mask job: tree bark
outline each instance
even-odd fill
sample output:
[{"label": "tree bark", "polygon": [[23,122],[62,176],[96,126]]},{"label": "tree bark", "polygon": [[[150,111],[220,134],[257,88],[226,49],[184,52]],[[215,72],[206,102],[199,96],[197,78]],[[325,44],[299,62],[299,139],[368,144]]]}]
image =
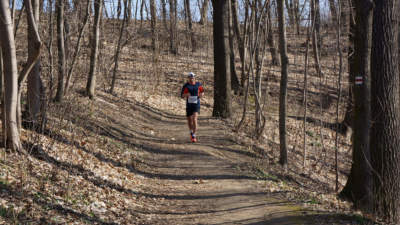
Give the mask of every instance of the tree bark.
[{"label": "tree bark", "polygon": [[370,161],[369,135],[369,131],[371,124],[370,91],[370,68],[371,40],[372,10],[373,4],[371,0],[355,0],[356,16],[355,44],[354,59],[354,69],[352,77],[362,77],[363,84],[355,84],[354,78],[351,83],[354,92],[353,141],[353,161],[350,174],[346,185],[340,195],[354,202],[356,208],[366,211],[371,211],[372,187],[371,170],[369,165]]},{"label": "tree bark", "polygon": [[373,170],[373,198],[374,210],[377,215],[384,218],[388,223],[399,224],[400,220],[400,156],[400,107],[399,92],[400,90],[397,35],[398,29],[398,7],[395,7],[398,2],[393,0],[388,0],[384,1],[374,0],[375,6],[373,12],[372,45],[371,54],[371,82],[371,114],[373,118],[371,129],[370,144],[371,150],[371,159]]},{"label": "tree bark", "polygon": [[334,24],[338,23],[337,22],[337,13],[335,0],[329,0],[329,6],[332,22]]},{"label": "tree bark", "polygon": [[177,0],[169,0],[170,8],[170,50],[174,55],[178,54],[178,47],[176,42],[177,40]]},{"label": "tree bark", "polygon": [[76,61],[79,55],[80,51],[81,44],[80,43],[85,31],[85,29],[89,20],[90,12],[90,0],[87,0],[87,5],[85,17],[83,23],[83,24],[80,29],[77,41],[75,48],[74,54],[67,74],[67,78],[65,84],[65,90],[64,95],[68,94],[70,81],[71,80],[73,71],[74,71]]},{"label": "tree bark", "polygon": [[204,0],[201,10],[201,15],[200,19],[199,24],[204,25],[205,25],[207,21],[207,17],[209,5],[209,1],[211,0]]},{"label": "tree bark", "polygon": [[319,17],[318,19],[319,14],[319,10],[317,6],[317,2],[320,2],[317,0],[311,0],[312,6],[311,4],[311,8],[312,22],[314,27],[314,31],[312,34],[312,42],[313,50],[315,65],[315,69],[317,72],[318,76],[323,76],[320,63],[319,52],[319,33]]},{"label": "tree bark", "polygon": [[229,8],[228,0],[212,0],[213,8],[213,27],[214,49],[214,99],[213,116],[216,117],[227,118],[231,117],[232,110],[231,95],[231,83],[230,78],[231,68],[230,64],[229,33]]},{"label": "tree bark", "polygon": [[[150,0],[150,5],[151,19],[151,23],[152,41],[152,47],[153,51],[157,51],[157,35],[156,30],[157,20],[156,9],[155,0]],[[122,31],[121,32],[122,34]]]},{"label": "tree bark", "polygon": [[64,93],[64,87],[65,65],[65,53],[64,40],[65,42],[64,33],[64,2],[63,0],[59,0],[56,2],[57,6],[57,33],[58,55],[58,82],[56,96],[54,100],[57,102],[62,102]]},{"label": "tree bark", "polygon": [[[42,106],[42,101],[44,98],[44,86],[41,78],[40,67],[41,69],[40,58],[34,66],[32,70],[28,75],[27,94],[28,106],[29,118],[28,118],[34,127],[37,128]],[[35,40],[36,31],[32,27],[28,27],[28,54],[28,58],[32,58],[36,54],[37,48],[36,44],[34,40]],[[39,7],[39,0],[29,0],[32,4],[33,13],[36,25],[39,25],[39,17],[40,12]]]},{"label": "tree bark", "polygon": [[100,28],[100,23],[102,12],[102,0],[95,0],[94,3],[95,12],[94,19],[93,34],[93,38],[91,42],[91,49],[90,68],[89,75],[86,88],[86,92],[87,96],[91,99],[93,99],[95,95],[96,77],[98,53],[99,44]]},{"label": "tree bark", "polygon": [[15,44],[14,36],[13,31],[13,25],[11,17],[11,13],[9,7],[9,1],[0,1],[0,33],[3,35],[0,35],[0,43],[3,56],[4,74],[4,88],[5,96],[4,94],[5,104],[4,106],[5,110],[5,131],[2,132],[5,136],[6,143],[6,147],[16,151],[22,150],[22,146],[20,138],[20,135],[17,124],[17,116],[18,94],[18,81],[17,64]]},{"label": "tree bark", "polygon": [[288,62],[287,50],[286,37],[285,24],[284,7],[283,0],[277,0],[277,4],[279,27],[279,46],[281,58],[281,76],[280,87],[279,110],[279,125],[280,147],[280,158],[279,163],[285,168],[287,168],[288,161],[287,158],[287,149],[286,126],[286,117],[287,109],[286,111],[287,97],[287,92]]},{"label": "tree bark", "polygon": [[241,88],[238,77],[237,76],[235,62],[234,42],[234,38],[233,21],[231,0],[228,0],[229,20],[229,27],[228,25],[229,33],[229,44],[230,52],[231,80],[231,87],[236,95],[237,94],[242,91],[240,90]]},{"label": "tree bark", "polygon": [[162,12],[162,18],[165,30],[168,31],[167,18],[166,2],[166,0],[161,0]]},{"label": "tree bark", "polygon": [[190,36],[191,42],[192,52],[195,52],[196,50],[196,42],[193,30],[192,20],[192,16],[190,4],[190,0],[185,0],[186,2],[186,12],[188,24],[188,28]]},{"label": "tree bark", "polygon": [[272,26],[271,15],[271,9],[272,8],[268,9],[267,19],[268,27],[267,42],[270,47],[269,48],[272,60],[272,65],[276,65],[276,66],[280,65],[279,57],[278,56],[275,45],[274,39],[274,35]]},{"label": "tree bark", "polygon": [[[119,63],[120,53],[122,50],[123,44],[122,46],[122,41],[124,33],[126,29],[126,24],[128,20],[127,13],[128,10],[130,10],[128,3],[129,0],[124,0],[124,7],[125,9],[124,16],[120,29],[120,33],[119,37],[116,51],[115,56],[114,66],[112,80],[110,91],[111,94],[115,93],[114,92],[115,85],[117,74]],[[154,1],[152,0],[153,2],[154,4]]]}]

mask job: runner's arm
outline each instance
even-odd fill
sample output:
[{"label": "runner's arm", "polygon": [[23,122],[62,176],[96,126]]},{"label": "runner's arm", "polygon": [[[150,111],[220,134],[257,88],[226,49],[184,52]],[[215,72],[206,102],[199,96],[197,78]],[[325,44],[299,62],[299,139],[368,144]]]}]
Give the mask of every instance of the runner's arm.
[{"label": "runner's arm", "polygon": [[204,89],[201,85],[199,88],[199,93],[198,97],[201,98],[203,97],[204,93]]}]

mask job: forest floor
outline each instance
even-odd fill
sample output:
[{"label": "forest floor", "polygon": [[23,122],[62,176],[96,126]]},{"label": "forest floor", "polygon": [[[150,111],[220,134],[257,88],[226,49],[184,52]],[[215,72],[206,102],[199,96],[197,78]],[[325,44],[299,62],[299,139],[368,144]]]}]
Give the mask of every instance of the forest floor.
[{"label": "forest floor", "polygon": [[[307,131],[303,133],[302,120],[302,53],[301,42],[292,45],[289,52],[290,56],[288,99],[288,139],[289,161],[288,171],[284,171],[279,164],[278,98],[279,88],[279,68],[267,65],[263,72],[265,112],[267,123],[264,133],[258,141],[254,137],[254,97],[250,96],[248,115],[243,128],[238,132],[232,132],[241,117],[243,96],[233,96],[233,119],[224,120],[211,117],[213,102],[213,64],[210,26],[204,29],[198,37],[202,49],[194,52],[187,50],[175,56],[163,50],[155,57],[149,47],[149,32],[145,32],[124,48],[115,93],[108,93],[115,38],[113,32],[105,32],[100,54],[97,96],[93,101],[83,95],[88,71],[88,49],[84,49],[72,82],[73,86],[62,103],[50,103],[47,108],[48,117],[47,128],[44,133],[38,133],[27,128],[23,129],[22,138],[25,148],[30,152],[28,156],[2,150],[0,156],[0,224],[280,224],[373,224],[359,212],[353,211],[350,203],[338,199],[335,190],[335,133],[332,128],[336,123],[335,113],[336,89],[336,58],[322,58],[325,78],[318,77],[310,71]],[[185,78],[185,72],[194,71],[206,89],[199,120],[198,143],[190,143],[184,112],[185,102],[178,97]],[[340,134],[338,146],[338,186],[342,188],[349,172],[351,160],[351,146],[348,138]],[[307,148],[306,167],[303,167],[302,135],[307,135]],[[168,42],[160,42],[160,49],[168,49]],[[48,69],[47,60],[43,60],[43,74]],[[346,105],[342,103],[340,107],[341,119]],[[19,58],[24,56],[21,50]]]},{"label": "forest floor", "polygon": [[1,200],[0,220],[2,224],[356,224],[365,220],[353,214],[320,202],[318,196],[313,197],[299,190],[300,186],[283,172],[279,172],[280,166],[275,163],[269,163],[269,172],[262,171],[262,165],[267,159],[265,155],[240,142],[226,122],[202,115],[199,120],[198,143],[191,144],[184,116],[169,113],[132,100],[114,97],[104,93],[99,93],[96,101],[90,101],[82,96],[77,98],[74,110],[67,106],[63,109],[84,113],[82,114],[65,112],[66,126],[77,125],[73,133],[64,132],[62,136],[53,135],[41,136],[41,142],[48,144],[35,145],[33,140],[26,140],[26,146],[30,147],[31,160],[23,159],[19,154],[8,153],[1,159]]}]

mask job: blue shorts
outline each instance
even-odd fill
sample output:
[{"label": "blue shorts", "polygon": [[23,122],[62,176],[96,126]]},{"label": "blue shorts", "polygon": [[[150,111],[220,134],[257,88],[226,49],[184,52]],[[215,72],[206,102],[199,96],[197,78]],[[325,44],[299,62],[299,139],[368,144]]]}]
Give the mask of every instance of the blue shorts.
[{"label": "blue shorts", "polygon": [[189,104],[188,104],[186,108],[186,115],[187,117],[192,116],[196,111],[199,115],[200,113],[200,106],[196,104],[193,105]]}]

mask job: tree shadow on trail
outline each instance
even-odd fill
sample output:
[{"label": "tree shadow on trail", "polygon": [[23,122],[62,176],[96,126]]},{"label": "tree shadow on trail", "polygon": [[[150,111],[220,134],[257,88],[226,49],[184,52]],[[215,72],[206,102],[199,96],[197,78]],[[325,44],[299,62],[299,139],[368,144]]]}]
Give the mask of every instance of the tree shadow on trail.
[{"label": "tree shadow on trail", "polygon": [[[31,204],[30,199],[36,204],[40,205],[43,209],[56,211],[60,215],[64,215],[68,214],[69,215],[91,223],[103,225],[115,225],[118,223],[110,222],[106,222],[94,215],[90,216],[70,208],[68,208],[60,204],[54,203],[50,201],[51,197],[46,195],[42,192],[30,193],[18,187],[0,184],[0,188],[2,196],[3,197],[7,196],[11,198],[20,199],[23,193],[23,197],[22,201],[26,201],[26,204]],[[27,218],[26,215],[21,214],[18,218],[19,222],[26,220],[28,225],[33,222],[38,222],[38,224],[53,224],[50,218],[41,217],[37,221],[33,221],[32,218]],[[14,223],[16,221],[13,219]]]}]

